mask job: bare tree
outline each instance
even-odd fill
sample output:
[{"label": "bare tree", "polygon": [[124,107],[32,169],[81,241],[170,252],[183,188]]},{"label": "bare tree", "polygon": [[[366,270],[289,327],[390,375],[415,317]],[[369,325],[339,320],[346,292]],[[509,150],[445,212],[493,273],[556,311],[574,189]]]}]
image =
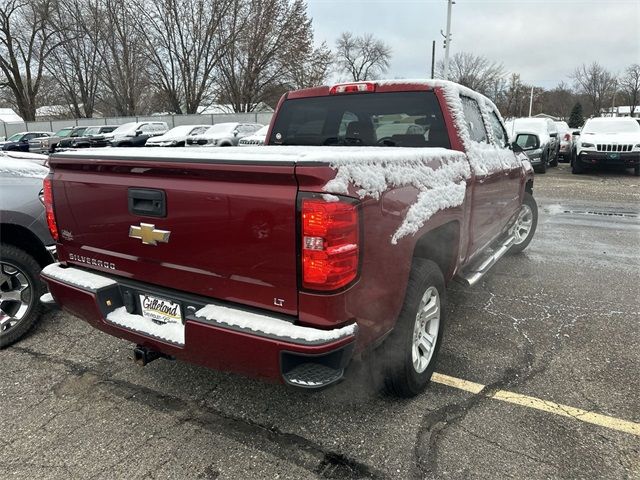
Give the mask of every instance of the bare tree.
[{"label": "bare tree", "polygon": [[53,13],[55,24],[67,26],[57,30],[54,36],[59,47],[53,50],[49,60],[44,66],[50,75],[56,78],[62,90],[63,96],[76,118],[89,118],[93,116],[102,63],[99,51],[104,47],[100,40],[101,24],[101,19],[91,14],[89,7],[92,4],[84,0],[58,0]]},{"label": "bare tree", "polygon": [[140,34],[146,41],[154,86],[163,92],[169,103],[170,109],[177,113],[196,113],[200,104],[213,101],[215,72],[223,54],[228,50],[238,35],[241,0],[160,0],[146,2],[140,13],[138,25]]},{"label": "bare tree", "polygon": [[362,36],[355,36],[349,32],[345,32],[341,34],[336,43],[336,51],[337,63],[339,70],[349,76],[350,80],[357,81],[368,80],[376,77],[386,72],[390,66],[391,48],[382,41],[377,39],[371,34],[366,34]]},{"label": "bare tree", "polygon": [[306,57],[294,62],[290,62],[288,66],[288,75],[292,89],[299,89],[322,85],[326,82],[332,67],[333,59],[333,54],[324,41],[319,47],[314,49],[307,54]]},{"label": "bare tree", "polygon": [[640,64],[635,63],[628,67],[623,75],[619,80],[619,84],[620,90],[627,99],[629,103],[631,116],[633,116],[640,100]]},{"label": "bare tree", "polygon": [[89,6],[90,24],[96,25],[102,47],[97,52],[102,62],[100,77],[102,88],[101,94],[116,114],[126,116],[135,115],[143,111],[143,104],[149,95],[155,93],[150,90],[148,54],[144,42],[135,26],[134,19],[140,15],[143,4],[131,2],[124,0],[96,0]]},{"label": "bare tree", "polygon": [[595,61],[590,65],[584,64],[575,69],[571,77],[575,82],[577,88],[588,100],[592,109],[592,114],[599,115],[605,103],[614,93],[616,85],[616,77]]},{"label": "bare tree", "polygon": [[309,59],[312,51],[313,34],[310,20],[307,15],[306,6],[304,0],[246,0],[240,13],[242,26],[236,41],[232,43],[223,56],[219,68],[220,96],[222,100],[231,103],[235,111],[240,112],[252,111],[258,103],[266,101],[287,90],[288,82],[287,73],[291,71],[291,65]]},{"label": "bare tree", "polygon": [[[503,87],[503,80],[506,74],[502,64],[488,59],[483,56],[477,55],[467,52],[459,52],[452,56],[449,63],[448,79],[477,91],[486,95],[495,100]],[[438,76],[443,77],[444,61],[438,61]]]},{"label": "bare tree", "polygon": [[56,46],[52,39],[54,30],[50,21],[53,4],[52,0],[0,0],[0,70],[4,78],[0,82],[0,87],[6,87],[11,91],[15,99],[15,103],[20,115],[27,121],[35,121],[35,113],[44,70],[44,66],[51,52]]}]

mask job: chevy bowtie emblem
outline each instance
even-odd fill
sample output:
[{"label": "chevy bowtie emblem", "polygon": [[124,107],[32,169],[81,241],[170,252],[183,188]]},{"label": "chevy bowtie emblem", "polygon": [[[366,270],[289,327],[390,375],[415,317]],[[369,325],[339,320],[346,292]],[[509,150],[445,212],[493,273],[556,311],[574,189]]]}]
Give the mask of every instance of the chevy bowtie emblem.
[{"label": "chevy bowtie emblem", "polygon": [[158,242],[168,243],[171,231],[155,229],[155,224],[140,223],[140,226],[130,226],[129,235],[132,238],[141,239],[143,244],[152,245],[156,246]]}]

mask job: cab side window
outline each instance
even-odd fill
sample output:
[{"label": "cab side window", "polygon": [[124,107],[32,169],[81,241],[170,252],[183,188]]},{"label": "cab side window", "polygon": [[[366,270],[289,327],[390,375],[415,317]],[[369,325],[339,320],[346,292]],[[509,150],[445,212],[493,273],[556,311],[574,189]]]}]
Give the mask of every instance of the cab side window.
[{"label": "cab side window", "polygon": [[506,132],[495,111],[491,111],[489,115],[490,122],[493,135],[494,141],[497,146],[501,148],[506,148],[508,143],[507,140],[507,136]]},{"label": "cab side window", "polygon": [[460,98],[462,102],[464,116],[469,132],[471,139],[480,143],[488,143],[488,138],[486,129],[483,120],[479,105],[475,99],[461,95]]}]

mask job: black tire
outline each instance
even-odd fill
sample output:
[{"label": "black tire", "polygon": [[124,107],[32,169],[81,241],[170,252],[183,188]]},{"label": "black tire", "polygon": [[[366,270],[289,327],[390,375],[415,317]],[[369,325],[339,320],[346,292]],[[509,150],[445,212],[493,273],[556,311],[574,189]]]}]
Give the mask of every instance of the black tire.
[{"label": "black tire", "polygon": [[553,159],[553,160],[550,161],[549,166],[552,167],[557,167],[559,162],[558,157],[559,157],[559,153],[557,151]]},{"label": "black tire", "polygon": [[534,171],[537,173],[541,174],[545,174],[547,170],[548,156],[549,155],[545,152],[542,156],[541,160],[542,162],[540,166],[534,167]]},{"label": "black tire", "polygon": [[584,167],[580,161],[578,159],[577,155],[575,155],[572,160],[571,166],[572,168],[572,174],[582,174],[584,171]]},{"label": "black tire", "polygon": [[634,168],[634,175],[636,176],[640,176],[640,165],[635,165]]},{"label": "black tire", "polygon": [[[29,286],[28,299],[23,300],[29,305],[20,322],[4,330],[0,326],[0,349],[8,346],[20,339],[23,335],[29,331],[38,320],[43,310],[40,298],[47,290],[44,284],[40,279],[41,268],[34,258],[19,248],[3,243],[0,247],[0,290],[6,291],[11,288],[11,280],[2,275],[7,267],[19,270],[25,277]],[[5,301],[0,303],[2,310],[11,313],[16,307],[16,303]]]},{"label": "black tire", "polygon": [[[391,394],[401,397],[413,397],[425,389],[434,371],[438,353],[442,339],[446,308],[446,293],[443,275],[437,264],[432,261],[416,258],[414,260],[408,283],[403,306],[394,329],[377,352],[376,362],[379,361],[385,389]],[[433,350],[425,370],[419,373],[414,366],[412,358],[414,331],[419,306],[424,296],[432,287],[436,288],[439,298],[439,325]]]},{"label": "black tire", "polygon": [[[538,209],[537,204],[533,196],[529,193],[525,192],[523,200],[523,207],[528,206],[531,211],[532,218],[531,221],[531,226],[525,238],[519,243],[515,244],[510,248],[509,253],[514,254],[522,252],[530,243],[536,231],[538,220]],[[521,211],[516,221],[520,220]]]}]

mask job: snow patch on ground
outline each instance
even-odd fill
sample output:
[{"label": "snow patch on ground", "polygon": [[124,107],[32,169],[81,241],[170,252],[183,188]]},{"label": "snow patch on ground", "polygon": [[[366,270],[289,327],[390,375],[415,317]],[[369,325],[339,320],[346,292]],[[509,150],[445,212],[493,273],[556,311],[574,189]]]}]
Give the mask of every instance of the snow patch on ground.
[{"label": "snow patch on ground", "polygon": [[107,315],[107,320],[110,322],[133,331],[181,345],[185,345],[185,328],[183,324],[179,322],[175,322],[163,324],[159,324],[145,317],[128,313],[125,307],[119,307]]},{"label": "snow patch on ground", "polygon": [[337,170],[336,177],[327,183],[323,189],[328,192],[348,195],[350,185],[356,188],[356,193],[360,198],[369,197],[379,199],[386,190],[410,186],[418,190],[418,199],[410,208],[402,223],[391,239],[392,244],[396,244],[402,237],[416,233],[432,215],[441,210],[461,205],[464,201],[466,189],[466,181],[470,176],[470,168],[463,153],[441,148],[399,148],[386,150],[380,155],[335,159],[330,166]]},{"label": "snow patch on ground", "polygon": [[53,302],[55,302],[51,293],[47,292],[40,297],[40,302],[45,304],[49,304]]},{"label": "snow patch on ground", "polygon": [[196,312],[196,316],[218,323],[250,330],[275,337],[312,342],[327,342],[355,334],[356,328],[355,324],[332,330],[322,330],[294,325],[286,321],[270,316],[243,311],[217,305],[209,304]]},{"label": "snow patch on ground", "polygon": [[47,266],[42,270],[42,274],[57,280],[82,288],[93,290],[97,290],[104,287],[115,285],[115,281],[109,278],[86,271],[70,267],[66,268],[62,268],[59,263],[54,263]]},{"label": "snow patch on ground", "polygon": [[26,160],[0,155],[0,175],[7,176],[25,178],[23,177],[34,178],[44,178],[49,173],[49,169],[36,163]]}]

